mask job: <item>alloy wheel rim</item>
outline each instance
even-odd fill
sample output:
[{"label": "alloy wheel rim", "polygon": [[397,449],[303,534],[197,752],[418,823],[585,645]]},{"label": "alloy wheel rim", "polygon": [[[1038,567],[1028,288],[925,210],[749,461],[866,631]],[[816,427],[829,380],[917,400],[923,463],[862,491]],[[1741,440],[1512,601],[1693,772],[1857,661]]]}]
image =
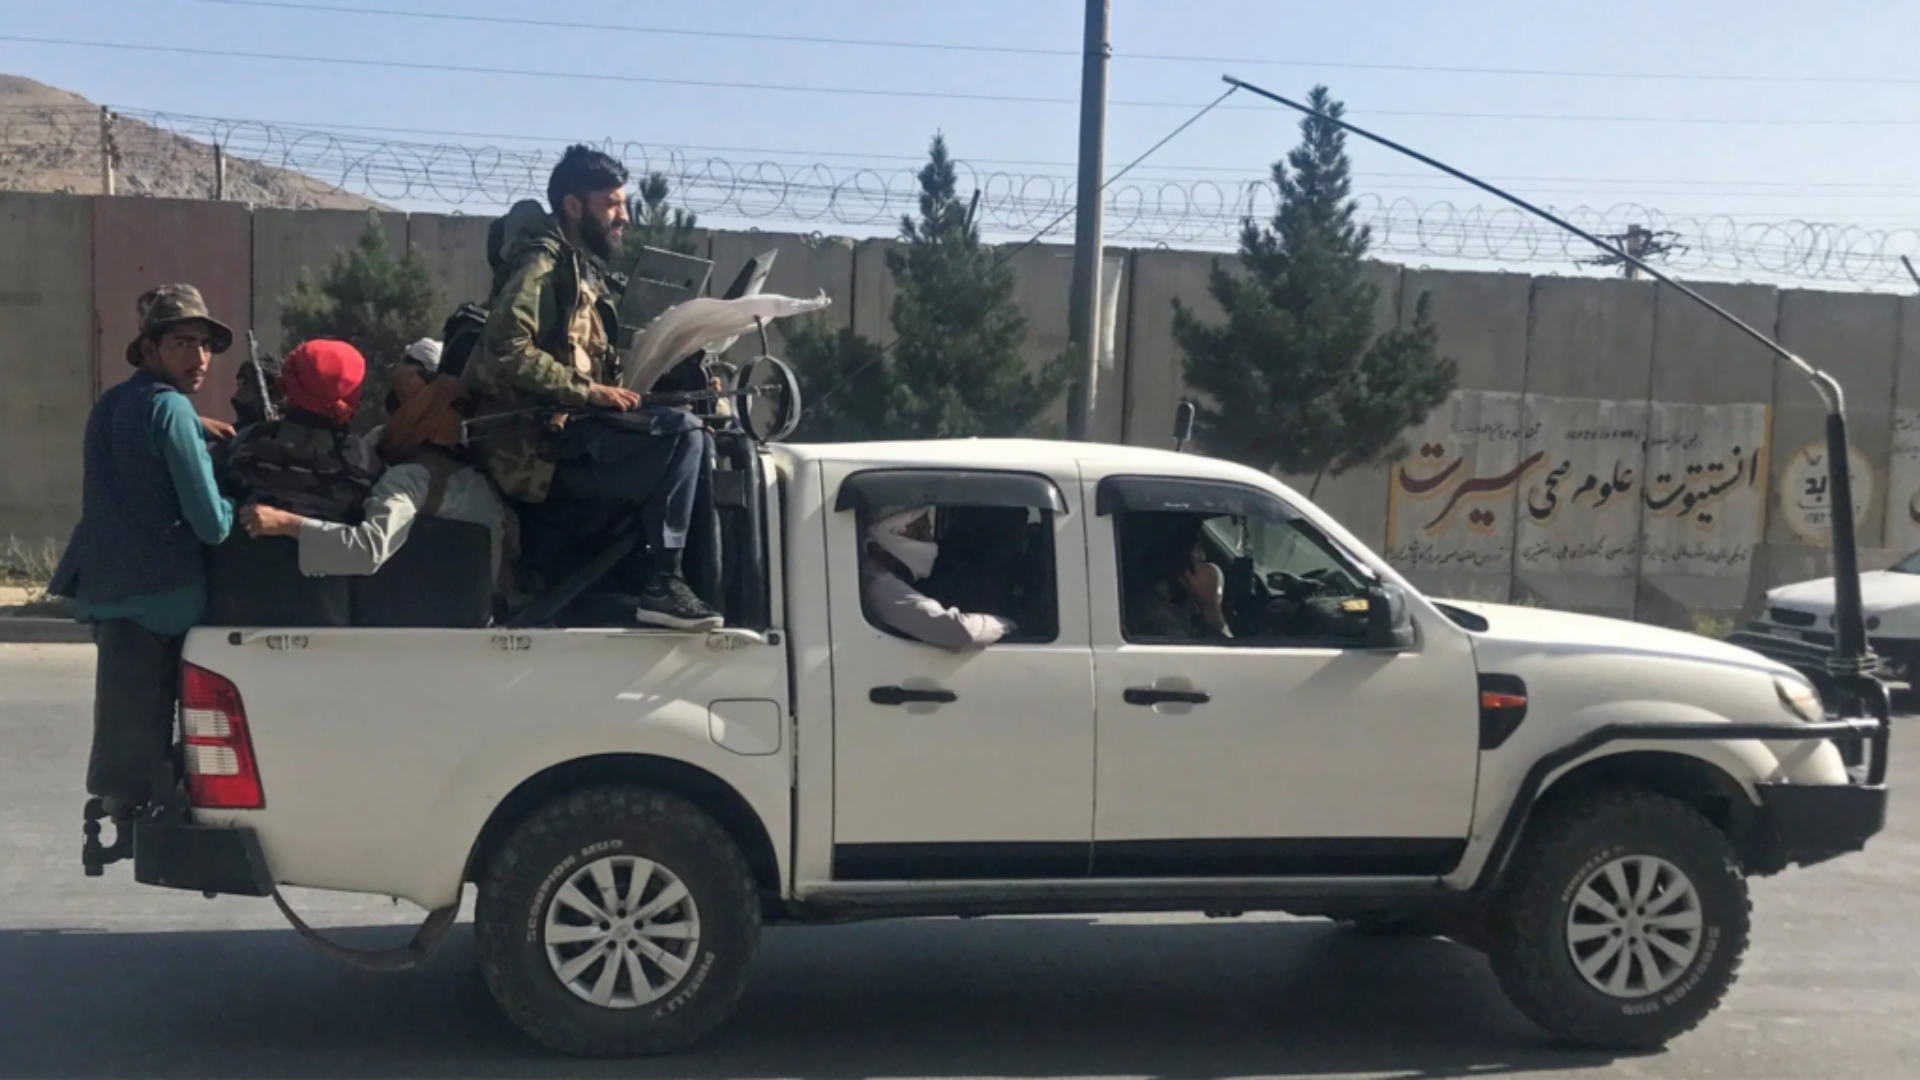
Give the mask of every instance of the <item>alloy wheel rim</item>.
[{"label": "alloy wheel rim", "polygon": [[1676,865],[1654,856],[1634,855],[1615,859],[1595,870],[1577,887],[1566,917],[1566,943],[1573,965],[1590,987],[1611,997],[1633,999],[1656,995],[1677,983],[1700,957],[1705,927],[1704,913],[1697,888]]},{"label": "alloy wheel rim", "polygon": [[628,1009],[650,1004],[673,992],[686,978],[700,947],[701,931],[698,907],[683,881],[669,869],[649,859],[611,855],[580,868],[555,890],[545,913],[543,944],[553,974],[576,998],[601,1008]]}]

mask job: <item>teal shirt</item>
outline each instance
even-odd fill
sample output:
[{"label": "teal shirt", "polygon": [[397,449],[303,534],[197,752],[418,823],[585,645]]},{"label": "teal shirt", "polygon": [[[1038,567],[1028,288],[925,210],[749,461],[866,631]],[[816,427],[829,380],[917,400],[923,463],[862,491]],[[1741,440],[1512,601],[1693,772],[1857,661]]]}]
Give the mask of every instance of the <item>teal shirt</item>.
[{"label": "teal shirt", "polygon": [[[150,421],[153,448],[165,464],[180,504],[181,515],[201,542],[213,547],[225,540],[232,528],[235,506],[219,492],[199,418],[183,394],[158,394]],[[77,597],[73,602],[76,619],[84,623],[126,618],[161,636],[180,636],[202,620],[207,604],[205,580],[164,593],[142,594],[107,603],[88,604]]]}]

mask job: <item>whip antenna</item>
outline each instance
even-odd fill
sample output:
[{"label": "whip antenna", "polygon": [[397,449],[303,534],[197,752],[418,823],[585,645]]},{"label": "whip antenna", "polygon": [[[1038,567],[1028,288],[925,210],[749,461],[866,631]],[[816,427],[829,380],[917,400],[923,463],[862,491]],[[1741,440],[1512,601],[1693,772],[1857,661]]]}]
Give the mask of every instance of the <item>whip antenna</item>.
[{"label": "whip antenna", "polygon": [[1233,87],[1335,125],[1362,138],[1437,169],[1574,234],[1696,302],[1792,366],[1808,379],[1827,407],[1827,469],[1836,599],[1834,649],[1827,662],[1829,673],[1868,701],[1886,701],[1885,687],[1869,676],[1876,662],[1867,644],[1862,608],[1843,392],[1839,381],[1704,296],[1648,264],[1644,260],[1504,190],[1406,146],[1227,74],[1222,80]]}]

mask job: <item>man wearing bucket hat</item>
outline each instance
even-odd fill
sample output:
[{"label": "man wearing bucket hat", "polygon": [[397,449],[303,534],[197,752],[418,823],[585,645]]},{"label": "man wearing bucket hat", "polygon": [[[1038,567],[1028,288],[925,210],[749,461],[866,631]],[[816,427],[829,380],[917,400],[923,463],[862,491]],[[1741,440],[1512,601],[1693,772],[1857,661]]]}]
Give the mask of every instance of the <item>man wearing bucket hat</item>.
[{"label": "man wearing bucket hat", "polygon": [[218,490],[204,439],[232,429],[200,419],[187,399],[204,385],[212,357],[231,347],[233,332],[211,315],[199,291],[190,285],[172,283],[147,291],[138,300],[139,334],[127,345],[126,360],[137,369],[130,378],[102,394],[89,416],[85,435],[82,515],[56,569],[49,591],[71,599],[77,620],[92,624],[98,650],[92,750],[87,771],[87,788],[117,820],[170,793],[173,782],[166,768],[172,739],[175,682],[181,641],[206,608],[205,549],[226,539],[235,508]]}]

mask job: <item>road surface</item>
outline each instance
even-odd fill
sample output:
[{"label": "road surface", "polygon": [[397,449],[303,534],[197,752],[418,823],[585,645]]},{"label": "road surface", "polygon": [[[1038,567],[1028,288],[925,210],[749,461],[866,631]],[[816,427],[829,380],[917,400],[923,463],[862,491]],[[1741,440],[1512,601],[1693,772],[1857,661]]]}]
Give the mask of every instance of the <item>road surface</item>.
[{"label": "road surface", "polygon": [[[89,646],[0,646],[0,1077],[589,1077],[814,1078],[1131,1076],[1189,1079],[1237,1077],[1920,1077],[1920,823],[1910,798],[1896,798],[1890,829],[1864,855],[1754,883],[1755,937],[1740,981],[1725,1004],[1701,1029],[1654,1056],[1612,1057],[1559,1050],[1503,1001],[1482,957],[1444,941],[1371,941],[1316,921],[1166,917],[955,920],[768,931],[753,985],[734,1024],[694,1055],[656,1062],[584,1062],[550,1058],[521,1040],[494,1010],[477,976],[469,932],[458,926],[425,970],[402,976],[365,975],[322,960],[285,927],[268,901],[202,898],[136,887],[125,863],[88,880],[78,866],[80,792],[92,681]],[[297,893],[294,904],[357,945],[404,940],[402,922],[419,914],[388,901]],[[1920,748],[1897,741],[1895,790],[1920,790]]]}]

